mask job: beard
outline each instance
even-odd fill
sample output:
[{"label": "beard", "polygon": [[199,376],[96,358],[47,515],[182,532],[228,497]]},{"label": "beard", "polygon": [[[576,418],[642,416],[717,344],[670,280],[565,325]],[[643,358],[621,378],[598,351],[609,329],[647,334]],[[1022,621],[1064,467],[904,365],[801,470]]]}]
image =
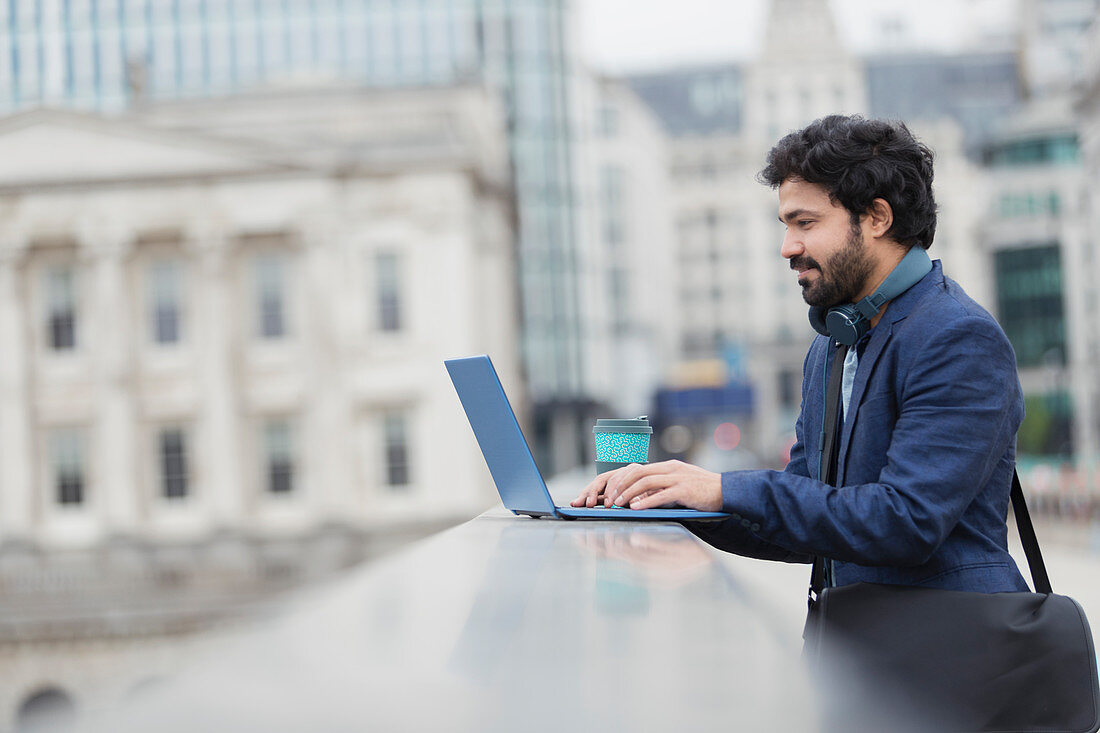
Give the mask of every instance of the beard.
[{"label": "beard", "polygon": [[867,279],[871,274],[873,267],[866,253],[861,230],[858,225],[854,225],[851,230],[843,248],[830,255],[823,269],[814,259],[807,256],[800,256],[790,259],[791,269],[800,267],[815,268],[821,273],[815,280],[801,285],[805,302],[811,306],[826,308],[853,302],[862,290]]}]

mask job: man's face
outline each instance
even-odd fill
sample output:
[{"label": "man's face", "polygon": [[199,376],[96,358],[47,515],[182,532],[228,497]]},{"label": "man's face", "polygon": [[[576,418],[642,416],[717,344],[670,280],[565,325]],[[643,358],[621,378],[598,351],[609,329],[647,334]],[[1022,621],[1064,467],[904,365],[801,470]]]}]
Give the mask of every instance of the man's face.
[{"label": "man's face", "polygon": [[873,269],[873,263],[865,245],[863,227],[860,222],[853,223],[847,209],[831,201],[823,186],[791,178],[784,181],[779,188],[779,218],[787,227],[781,250],[782,256],[788,259],[792,270],[797,272],[804,299],[810,305],[825,308],[857,300],[862,294]]}]

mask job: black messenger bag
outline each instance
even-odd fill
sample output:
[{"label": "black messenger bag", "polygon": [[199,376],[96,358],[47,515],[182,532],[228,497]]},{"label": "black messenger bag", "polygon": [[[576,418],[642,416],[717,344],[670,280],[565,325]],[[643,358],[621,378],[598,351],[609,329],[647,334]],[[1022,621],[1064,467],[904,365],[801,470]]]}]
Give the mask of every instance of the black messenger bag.
[{"label": "black messenger bag", "polygon": [[[1071,598],[1053,594],[1018,478],[1014,475],[1011,500],[1036,592],[985,593],[866,583],[826,588],[824,559],[815,559],[809,597],[804,656],[821,695],[827,731],[966,731],[1095,733],[1100,727],[1100,688],[1092,634],[1081,606]],[[826,401],[824,464],[822,475],[835,485],[837,417],[843,359],[847,348],[842,346],[833,362]]]}]

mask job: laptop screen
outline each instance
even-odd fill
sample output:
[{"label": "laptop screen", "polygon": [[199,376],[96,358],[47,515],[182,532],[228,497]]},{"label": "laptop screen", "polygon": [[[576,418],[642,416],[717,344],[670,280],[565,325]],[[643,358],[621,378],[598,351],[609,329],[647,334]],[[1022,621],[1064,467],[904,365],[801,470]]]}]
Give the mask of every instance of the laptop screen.
[{"label": "laptop screen", "polygon": [[493,366],[487,355],[447,360],[445,364],[505,507],[516,513],[554,514],[554,505]]}]

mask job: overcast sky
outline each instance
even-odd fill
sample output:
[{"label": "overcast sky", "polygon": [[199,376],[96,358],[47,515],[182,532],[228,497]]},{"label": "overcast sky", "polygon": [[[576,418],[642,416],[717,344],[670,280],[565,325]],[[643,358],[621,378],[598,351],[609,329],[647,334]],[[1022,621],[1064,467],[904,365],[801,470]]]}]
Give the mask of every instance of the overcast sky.
[{"label": "overcast sky", "polygon": [[[750,59],[758,49],[766,17],[768,0],[577,0],[580,11],[582,50],[591,66],[598,71],[618,73],[702,62]],[[988,46],[990,37],[1006,37],[1014,31],[1016,0],[829,0],[843,40],[856,52],[862,54],[900,49],[917,49],[951,51]]]}]

